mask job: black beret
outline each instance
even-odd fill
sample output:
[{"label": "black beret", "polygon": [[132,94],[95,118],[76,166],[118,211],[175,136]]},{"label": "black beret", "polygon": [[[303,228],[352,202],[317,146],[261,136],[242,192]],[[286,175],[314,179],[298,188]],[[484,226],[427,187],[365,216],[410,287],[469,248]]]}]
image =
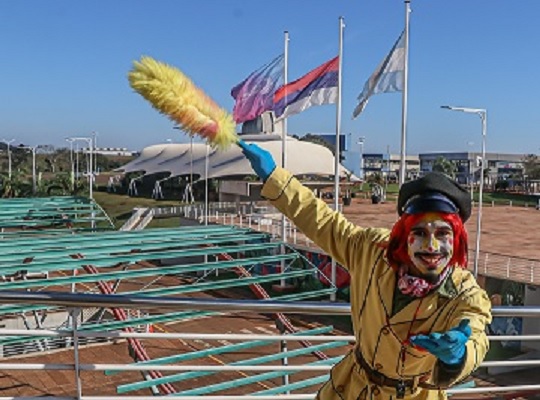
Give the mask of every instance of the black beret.
[{"label": "black beret", "polygon": [[469,192],[459,184],[442,173],[438,172],[430,172],[423,177],[403,184],[400,189],[398,197],[398,215],[402,215],[411,202],[416,202],[416,208],[423,207],[426,212],[432,210],[427,206],[435,193],[441,194],[451,201],[456,208],[463,222],[464,222],[471,216],[471,201]]}]

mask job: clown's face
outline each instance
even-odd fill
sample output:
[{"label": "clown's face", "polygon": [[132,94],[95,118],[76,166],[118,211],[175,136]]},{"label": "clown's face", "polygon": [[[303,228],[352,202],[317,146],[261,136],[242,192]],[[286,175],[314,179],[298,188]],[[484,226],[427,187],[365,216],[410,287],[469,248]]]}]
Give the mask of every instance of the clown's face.
[{"label": "clown's face", "polygon": [[434,281],[448,264],[453,255],[454,249],[454,234],[451,225],[445,221],[441,219],[439,214],[435,213],[427,213],[412,227],[408,237],[408,254],[411,260],[416,273],[430,281]]}]

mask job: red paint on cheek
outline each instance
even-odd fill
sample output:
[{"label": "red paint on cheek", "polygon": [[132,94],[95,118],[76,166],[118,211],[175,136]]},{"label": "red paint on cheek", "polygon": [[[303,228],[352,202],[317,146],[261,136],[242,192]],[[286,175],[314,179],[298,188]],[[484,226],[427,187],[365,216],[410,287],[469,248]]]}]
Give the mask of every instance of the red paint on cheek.
[{"label": "red paint on cheek", "polygon": [[413,244],[415,240],[414,237],[410,236],[412,237],[409,237],[408,242],[409,244]]},{"label": "red paint on cheek", "polygon": [[449,238],[449,243],[452,247],[454,243],[452,238],[450,240]]}]

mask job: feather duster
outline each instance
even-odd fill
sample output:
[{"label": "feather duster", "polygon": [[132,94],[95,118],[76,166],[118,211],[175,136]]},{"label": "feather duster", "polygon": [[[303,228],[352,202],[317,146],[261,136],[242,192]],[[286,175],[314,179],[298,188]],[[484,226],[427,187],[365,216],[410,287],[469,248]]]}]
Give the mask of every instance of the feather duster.
[{"label": "feather duster", "polygon": [[220,107],[188,78],[185,74],[176,68],[148,57],[142,57],[140,61],[135,61],[133,68],[129,73],[128,77],[131,87],[148,101],[157,110],[178,124],[180,128],[192,136],[199,135],[208,141],[214,147],[225,148],[239,140],[236,134],[236,125],[231,115]]}]

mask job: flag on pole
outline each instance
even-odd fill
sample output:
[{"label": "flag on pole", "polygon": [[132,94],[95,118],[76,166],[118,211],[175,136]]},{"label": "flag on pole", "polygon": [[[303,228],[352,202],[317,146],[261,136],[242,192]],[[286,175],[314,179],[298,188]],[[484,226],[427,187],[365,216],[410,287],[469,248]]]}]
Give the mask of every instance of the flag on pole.
[{"label": "flag on pole", "polygon": [[240,123],[254,119],[259,116],[265,111],[272,110],[274,93],[282,85],[283,81],[284,55],[282,54],[252,73],[243,81],[231,89],[231,96],[236,100],[233,111],[233,117],[236,123]]},{"label": "flag on pole", "polygon": [[313,106],[328,104],[332,104],[337,101],[338,93],[339,57],[336,57],[313,70],[299,79],[281,87],[276,92],[274,96],[274,110],[277,118],[284,118],[299,113]]},{"label": "flag on pole", "polygon": [[356,118],[365,108],[371,95],[379,93],[386,93],[390,92],[403,91],[405,60],[404,31],[403,31],[389,53],[366,82],[362,91],[358,97],[359,102],[353,113],[353,118]]}]

